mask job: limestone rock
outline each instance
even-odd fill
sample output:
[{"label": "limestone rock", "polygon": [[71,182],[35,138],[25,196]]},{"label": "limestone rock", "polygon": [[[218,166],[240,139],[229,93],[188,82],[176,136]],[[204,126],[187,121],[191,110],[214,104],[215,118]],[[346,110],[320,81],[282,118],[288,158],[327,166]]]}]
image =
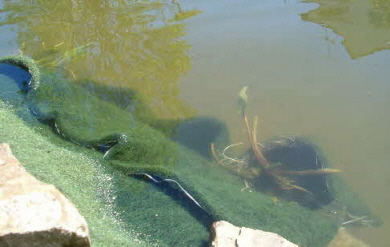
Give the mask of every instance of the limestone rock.
[{"label": "limestone rock", "polygon": [[75,246],[79,247],[90,246],[90,241],[87,224],[85,220],[79,213],[75,207],[62,193],[53,186],[39,181],[27,172],[19,162],[12,154],[11,150],[7,144],[0,144],[0,246],[17,247],[46,247]]},{"label": "limestone rock", "polygon": [[285,239],[281,236],[275,233],[269,232],[242,227],[243,228],[237,227],[225,221],[218,221],[213,224],[212,229],[213,240],[210,246],[217,247],[256,247],[260,246],[265,247],[298,247],[297,245]]}]

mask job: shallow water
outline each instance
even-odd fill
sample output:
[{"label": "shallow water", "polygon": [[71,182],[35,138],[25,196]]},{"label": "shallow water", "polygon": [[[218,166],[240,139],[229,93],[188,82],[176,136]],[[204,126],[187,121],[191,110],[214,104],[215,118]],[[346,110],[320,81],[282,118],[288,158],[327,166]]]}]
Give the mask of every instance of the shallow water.
[{"label": "shallow water", "polygon": [[[227,122],[234,142],[243,141],[244,131],[236,112],[236,94],[243,85],[249,85],[250,112],[260,116],[260,139],[264,140],[279,134],[307,136],[320,145],[327,155],[330,163],[343,171],[342,176],[382,219],[384,223],[381,228],[358,230],[356,235],[374,246],[388,246],[390,240],[388,236],[390,219],[388,207],[390,199],[387,189],[390,184],[390,171],[387,152],[390,147],[389,115],[390,97],[390,52],[386,50],[380,51],[390,40],[390,26],[378,27],[369,23],[361,24],[366,13],[375,7],[370,1],[333,1],[335,5],[339,4],[359,10],[360,23],[331,11],[328,16],[324,13],[326,18],[307,21],[300,15],[317,8],[316,4],[275,1],[259,1],[255,3],[249,1],[227,7],[223,1],[213,1],[212,5],[206,0],[193,5],[203,9],[206,13],[189,21],[187,38],[192,45],[193,68],[181,82],[182,97],[200,112],[199,114],[217,116]],[[325,28],[311,22],[318,22],[331,28]],[[332,31],[332,24],[337,30],[338,35]],[[383,15],[390,15],[389,10]]]},{"label": "shallow water", "polygon": [[[87,79],[100,83],[121,87],[130,87],[139,91],[147,100],[147,104],[154,109],[154,114],[160,118],[172,119],[206,115],[216,117],[227,123],[232,143],[245,140],[245,132],[237,111],[237,94],[241,87],[249,86],[249,116],[260,115],[259,140],[266,140],[276,135],[294,135],[308,137],[322,148],[332,166],[343,171],[341,175],[383,221],[383,227],[368,229],[357,229],[354,234],[373,246],[388,246],[390,240],[388,236],[390,220],[388,208],[390,197],[387,189],[390,184],[390,169],[388,165],[387,152],[390,147],[389,116],[390,96],[390,50],[390,7],[386,1],[357,0],[353,1],[312,1],[308,3],[281,0],[243,1],[228,4],[221,0],[215,1],[167,2],[160,2],[153,5],[137,6],[122,12],[108,1],[89,3],[84,1],[60,2],[52,6],[42,4],[38,7],[29,6],[27,1],[15,2],[2,0],[0,6],[7,9],[0,17],[0,22],[10,21],[11,25],[1,25],[0,30],[0,56],[14,53],[19,49],[48,65],[59,62],[77,79]],[[65,52],[89,44],[80,54],[70,54]],[[199,10],[203,13],[183,12],[184,10]],[[66,57],[70,60],[59,61],[57,57]],[[328,2],[319,8],[315,3]],[[8,13],[19,14],[11,18]]]}]

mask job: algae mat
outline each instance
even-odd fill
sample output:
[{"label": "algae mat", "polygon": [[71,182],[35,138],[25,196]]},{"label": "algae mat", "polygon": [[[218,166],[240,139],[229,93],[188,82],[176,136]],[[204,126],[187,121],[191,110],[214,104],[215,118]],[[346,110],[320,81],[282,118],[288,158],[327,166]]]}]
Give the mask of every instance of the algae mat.
[{"label": "algae mat", "polygon": [[4,142],[9,143],[15,155],[27,169],[31,173],[43,181],[54,184],[75,203],[80,212],[86,219],[90,228],[92,241],[94,246],[144,246],[149,245],[143,240],[139,240],[136,232],[126,228],[119,218],[115,216],[115,210],[113,206],[110,202],[114,196],[113,186],[111,180],[113,174],[107,172],[93,156],[81,153],[73,147],[65,145],[61,147],[55,144],[50,140],[42,135],[39,130],[33,129],[17,116],[18,110],[0,101],[0,142]]},{"label": "algae mat", "polygon": [[[168,196],[151,185],[137,180],[131,180],[107,166],[102,165],[104,162],[100,153],[66,142],[52,131],[49,127],[38,122],[30,113],[21,101],[10,100],[9,93],[1,95],[9,99],[7,103],[0,101],[0,142],[9,143],[14,153],[31,174],[48,183],[54,184],[75,204],[87,221],[90,229],[93,246],[171,246],[172,241],[168,243],[162,241],[155,237],[154,230],[160,231],[163,229],[168,236],[175,230],[179,239],[184,235],[175,229],[166,229],[162,226],[155,230],[156,222],[151,224],[152,220],[162,222],[168,219],[173,215],[169,209],[173,208],[180,219],[191,223],[192,233],[191,237],[182,238],[181,244],[195,246],[203,244],[203,240],[208,238],[208,231],[194,219],[191,215]],[[118,202],[123,200],[123,205],[128,205],[124,210],[133,212],[132,217],[136,222],[131,225],[123,220],[121,208],[117,206]],[[4,90],[3,84],[10,79],[0,75],[0,84]],[[166,221],[174,226],[181,226],[179,221],[171,222]],[[141,202],[137,205],[125,202]],[[147,201],[142,199],[143,195],[147,196]],[[124,192],[128,198],[123,198]],[[124,188],[118,190],[118,186]],[[153,209],[159,207],[158,211]],[[141,205],[145,202],[149,204]]]},{"label": "algae mat", "polygon": [[[127,246],[133,244],[166,246],[201,246],[207,244],[210,224],[215,220],[227,220],[236,225],[256,228],[277,233],[302,246],[323,246],[332,239],[338,228],[339,223],[336,219],[304,208],[296,204],[280,201],[275,203],[270,196],[257,192],[241,192],[243,181],[220,167],[213,164],[196,153],[172,141],[159,131],[140,121],[135,111],[130,113],[72,83],[64,73],[42,70],[35,66],[33,61],[21,56],[3,59],[3,62],[15,64],[29,71],[32,75],[32,80],[18,87],[28,94],[22,97],[19,89],[9,94],[17,96],[5,98],[12,106],[1,103],[1,128],[0,141],[9,143],[17,156],[30,172],[46,182],[53,183],[71,199],[85,216],[90,226],[93,244],[97,246]],[[162,187],[141,176],[136,176],[141,173],[148,173],[160,179],[174,179],[185,189],[186,194],[175,184],[165,183]],[[0,80],[1,86],[13,83],[11,77],[3,76]],[[195,200],[189,199],[186,193],[190,194]]]}]

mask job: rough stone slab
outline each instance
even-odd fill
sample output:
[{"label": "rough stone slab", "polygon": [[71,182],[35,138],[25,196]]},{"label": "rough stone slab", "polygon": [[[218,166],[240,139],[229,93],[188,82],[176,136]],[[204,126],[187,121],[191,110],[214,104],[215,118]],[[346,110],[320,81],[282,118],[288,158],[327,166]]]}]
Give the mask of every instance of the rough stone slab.
[{"label": "rough stone slab", "polygon": [[224,221],[220,221],[213,223],[212,230],[212,241],[211,246],[216,247],[256,247],[260,246],[265,247],[298,247],[297,245],[285,239],[281,236],[275,233],[252,229],[243,227],[241,228],[233,225],[228,222]]},{"label": "rough stone slab", "polygon": [[90,241],[87,223],[72,203],[58,190],[52,185],[41,182],[27,172],[17,159],[13,156],[9,146],[6,144],[0,144],[0,246],[19,247],[38,247],[75,246],[79,247],[90,246]]}]

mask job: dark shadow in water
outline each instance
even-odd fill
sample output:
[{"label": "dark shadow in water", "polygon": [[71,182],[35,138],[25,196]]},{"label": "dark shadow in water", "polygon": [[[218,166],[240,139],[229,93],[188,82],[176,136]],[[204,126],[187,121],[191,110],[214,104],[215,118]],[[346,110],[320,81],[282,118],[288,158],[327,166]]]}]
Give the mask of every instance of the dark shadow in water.
[{"label": "dark shadow in water", "polygon": [[[287,171],[294,171],[317,170],[327,168],[325,159],[321,154],[318,148],[307,140],[303,138],[291,137],[278,137],[264,143],[262,150],[267,160],[273,164],[279,164]],[[287,175],[295,184],[309,191],[309,193],[299,190],[281,190],[273,191],[273,188],[268,187],[273,183],[262,176],[257,180],[256,186],[257,186],[264,190],[270,190],[278,196],[286,200],[298,202],[300,204],[311,209],[317,209],[327,205],[335,199],[327,177],[333,175]]]},{"label": "dark shadow in water", "polygon": [[[12,80],[14,81],[21,91],[21,92],[25,93],[28,91],[29,87],[29,83],[31,79],[31,74],[27,71],[24,69],[17,66],[12,65],[3,63],[0,63],[0,74],[1,74],[8,77]],[[3,87],[7,86],[6,85],[2,85],[2,87],[1,91],[4,92],[8,89]],[[9,86],[14,86],[12,85],[8,85]]]},{"label": "dark shadow in water", "polygon": [[199,117],[186,120],[179,124],[172,139],[172,140],[177,142],[188,148],[193,150],[197,152],[201,155],[209,159],[212,159],[212,154],[210,148],[210,144],[214,143],[218,146],[226,146],[229,142],[229,135],[228,130],[225,124],[215,118],[209,117]]}]

